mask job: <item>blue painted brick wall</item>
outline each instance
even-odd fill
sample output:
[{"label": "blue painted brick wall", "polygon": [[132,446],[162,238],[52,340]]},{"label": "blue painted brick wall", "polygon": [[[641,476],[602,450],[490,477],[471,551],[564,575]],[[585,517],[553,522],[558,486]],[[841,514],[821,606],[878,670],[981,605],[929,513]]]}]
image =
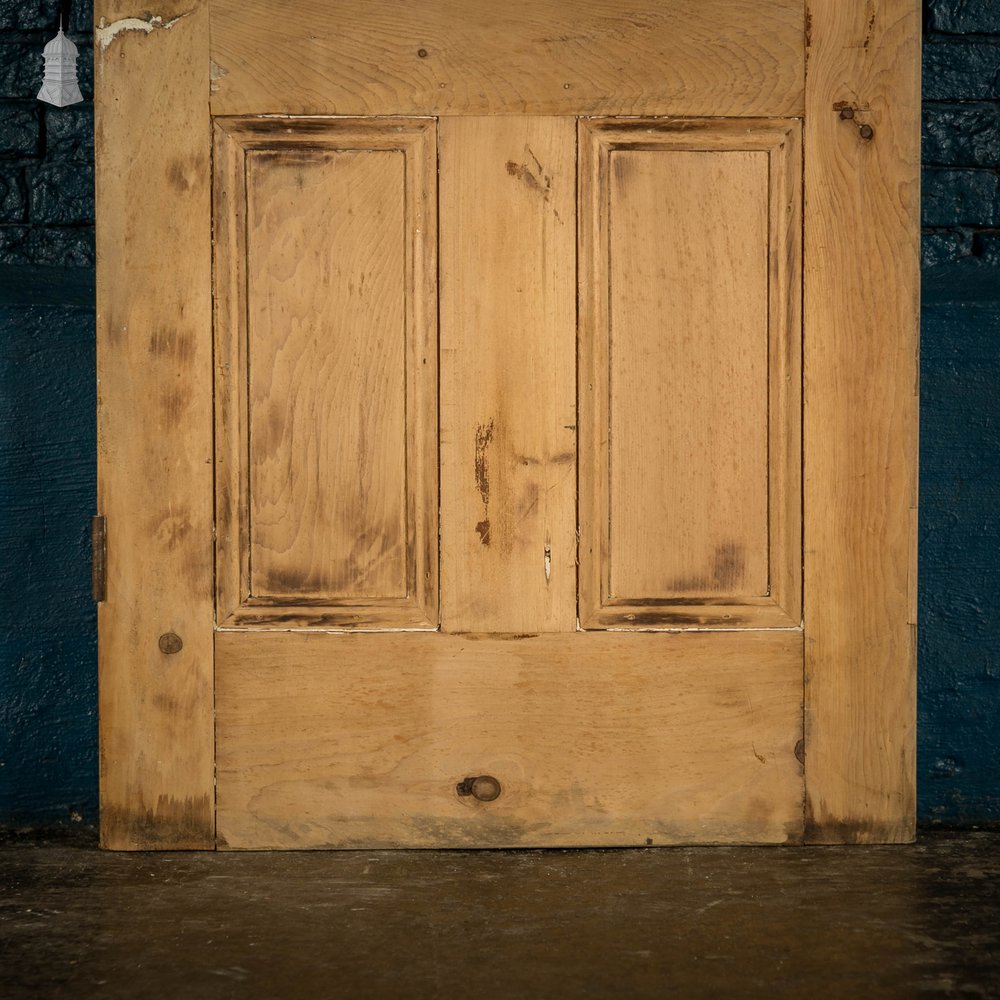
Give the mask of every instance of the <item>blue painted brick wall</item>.
[{"label": "blue painted brick wall", "polygon": [[931,0],[925,4],[923,79],[923,283],[921,368],[920,575],[918,670],[918,800],[921,819],[946,823],[1000,822],[1000,512],[1000,166],[1000,0]]},{"label": "blue painted brick wall", "polygon": [[[0,553],[0,825],[94,824],[97,820],[96,615],[89,593],[88,521],[95,507],[94,238],[91,13],[90,3],[61,4],[52,0],[0,0]],[[81,52],[78,67],[85,103],[61,109],[38,102],[43,46],[54,34],[62,11],[69,33]]]},{"label": "blue painted brick wall", "polygon": [[997,235],[1000,230],[1000,0],[932,0],[925,4],[925,33],[923,67],[923,259],[927,268],[997,253]]},{"label": "blue painted brick wall", "polygon": [[[94,261],[92,13],[91,3],[66,3],[59,0],[0,0],[0,265],[93,267]],[[58,109],[36,100],[42,74],[42,48],[58,27],[60,12],[65,16],[68,33],[79,49],[78,72],[85,103]]]},{"label": "blue painted brick wall", "polygon": [[[47,825],[97,821],[95,616],[88,589],[87,523],[94,506],[93,118],[90,4],[55,0],[0,0],[0,552],[0,820],[0,824]],[[918,784],[920,818],[925,821],[968,823],[1000,820],[1000,462],[1000,0],[925,0],[923,177],[924,269],[921,382],[921,509]],[[61,6],[79,53],[84,104],[62,110],[37,103],[42,47],[55,31]]]}]

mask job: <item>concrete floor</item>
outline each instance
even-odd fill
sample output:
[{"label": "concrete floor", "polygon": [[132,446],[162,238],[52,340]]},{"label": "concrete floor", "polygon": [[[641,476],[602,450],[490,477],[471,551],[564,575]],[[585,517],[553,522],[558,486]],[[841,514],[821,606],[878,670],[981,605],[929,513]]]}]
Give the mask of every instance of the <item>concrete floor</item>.
[{"label": "concrete floor", "polygon": [[916,846],[899,848],[662,848],[622,851],[249,853],[239,854],[107,854],[86,841],[67,844],[9,837],[0,843],[0,997],[69,997],[465,998],[578,997],[849,997],[1000,996],[1000,832],[924,833]]}]

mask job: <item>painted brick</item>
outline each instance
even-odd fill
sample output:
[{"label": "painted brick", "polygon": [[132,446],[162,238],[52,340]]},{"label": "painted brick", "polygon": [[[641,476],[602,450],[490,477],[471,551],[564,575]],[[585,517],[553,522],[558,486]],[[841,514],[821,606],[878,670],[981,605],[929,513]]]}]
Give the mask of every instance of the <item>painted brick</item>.
[{"label": "painted brick", "polygon": [[33,172],[30,181],[30,215],[32,223],[50,225],[85,224],[94,222],[94,171],[90,164],[82,162],[46,163]]},{"label": "painted brick", "polygon": [[[0,98],[10,98],[35,99],[41,85],[44,67],[42,52],[44,35],[39,35],[39,41],[32,43],[21,40],[5,41],[0,34]],[[93,98],[93,64],[92,41],[90,35],[76,35],[71,36],[79,49],[77,72],[82,94],[87,101]]]},{"label": "painted brick", "polygon": [[94,156],[94,126],[93,105],[88,102],[63,108],[45,107],[46,156],[61,159],[74,159],[92,161]]},{"label": "painted brick", "polygon": [[1000,741],[995,719],[1000,698],[1000,567],[995,555],[1000,548],[1000,469],[996,460],[1000,443],[1000,285],[1000,272],[972,260],[957,270],[975,274],[978,291],[957,279],[947,284],[949,301],[924,301],[922,313],[920,503],[920,570],[918,653],[918,774],[920,817],[967,823],[1000,818],[1000,790],[995,777],[1000,773]]},{"label": "painted brick", "polygon": [[92,227],[80,228],[33,228],[26,226],[0,226],[0,265],[61,266],[73,268],[93,268],[95,261],[94,231]]},{"label": "painted brick", "polygon": [[924,170],[922,178],[922,205],[923,225],[930,227],[984,226],[1000,226],[1000,176],[996,171],[980,169],[941,169],[932,167]]},{"label": "painted brick", "polygon": [[93,5],[92,0],[74,0],[69,19],[68,31],[74,35],[74,41],[80,46],[82,51],[83,46],[76,36],[82,34],[90,34],[93,29]]},{"label": "painted brick", "polygon": [[39,114],[35,106],[25,103],[2,103],[0,107],[0,158],[29,158],[38,155],[40,145]]},{"label": "painted brick", "polygon": [[[1000,232],[992,231],[976,233],[975,242],[975,250],[983,263],[1000,268]],[[998,287],[1000,287],[1000,270],[998,270],[996,280]],[[1000,340],[1000,328],[996,335]]]},{"label": "painted brick", "polygon": [[78,45],[80,50],[77,65],[78,80],[82,95],[86,101],[92,101],[94,92],[93,53],[89,37],[83,40],[74,36],[74,40]]},{"label": "painted brick", "polygon": [[23,42],[10,42],[0,41],[0,98],[35,98],[41,85],[43,70],[43,63],[40,45]]},{"label": "painted brick", "polygon": [[26,201],[24,195],[22,172],[20,168],[5,168],[0,170],[0,222],[7,223],[20,223],[25,221],[27,209]]},{"label": "painted brick", "polygon": [[925,100],[1000,100],[1000,43],[985,40],[926,43],[923,48],[923,96]]},{"label": "painted brick", "polygon": [[54,33],[58,26],[61,5],[60,0],[0,0],[0,25],[7,29],[20,30],[50,30]]},{"label": "painted brick", "polygon": [[956,34],[1000,34],[1000,4],[995,0],[930,0],[930,26],[932,30]]},{"label": "painted brick", "polygon": [[957,261],[973,254],[973,235],[970,229],[925,230],[921,233],[921,263],[924,268],[930,268]]},{"label": "painted brick", "polygon": [[928,103],[923,109],[922,159],[924,163],[958,166],[985,166],[994,167],[1000,164],[1000,103],[938,104]]},{"label": "painted brick", "polygon": [[[86,529],[95,504],[95,452],[94,308],[60,305],[6,305],[0,289],[0,525],[0,543],[6,555],[0,567],[0,818],[50,824],[73,823],[75,814],[92,823],[97,813],[96,636],[95,607],[88,597],[89,556]],[[49,280],[60,283],[59,271]]]}]

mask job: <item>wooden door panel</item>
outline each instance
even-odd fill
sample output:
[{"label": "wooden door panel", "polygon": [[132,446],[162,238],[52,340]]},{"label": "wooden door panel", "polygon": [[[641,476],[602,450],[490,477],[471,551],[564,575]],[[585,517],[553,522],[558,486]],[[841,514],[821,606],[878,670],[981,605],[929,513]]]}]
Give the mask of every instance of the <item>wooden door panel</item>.
[{"label": "wooden door panel", "polygon": [[583,627],[798,626],[800,618],[801,553],[800,462],[800,177],[799,126],[796,121],[650,121],[581,121],[580,268],[580,616]]},{"label": "wooden door panel", "polygon": [[[116,848],[580,845],[758,841],[907,841],[913,834],[915,390],[920,8],[915,0],[660,0],[632,9],[608,0],[516,0],[504,5],[439,1],[187,0],[184,10],[140,17],[118,0],[97,0],[99,512],[107,516],[107,593],[100,620],[102,843]],[[500,797],[480,802],[465,779],[490,773]]]},{"label": "wooden door panel", "polygon": [[216,125],[216,288],[219,371],[217,441],[220,622],[229,625],[335,625],[339,627],[433,627],[437,622],[437,453],[434,124],[425,120],[344,121],[229,119]]},{"label": "wooden door panel", "polygon": [[502,4],[448,0],[384,0],[376,4],[360,0],[281,0],[212,0],[212,111],[215,115],[264,113],[369,115],[584,114],[800,115],[803,107],[804,6],[800,0],[657,0],[628,8],[612,0],[509,0]]},{"label": "wooden door panel", "polygon": [[574,119],[511,116],[504,118],[453,118],[440,121],[441,356],[442,626],[445,631],[512,632],[574,631],[576,623],[575,201],[576,136]]},{"label": "wooden door panel", "polygon": [[[802,837],[802,660],[802,633],[779,631],[625,635],[607,632],[515,637],[426,634],[336,635],[219,632],[217,638],[218,831],[220,848],[603,846],[692,842],[784,842]],[[502,792],[493,802],[458,793],[464,779],[483,775],[498,779]]]},{"label": "wooden door panel", "polygon": [[313,600],[407,597],[405,463],[405,170],[402,154],[393,150],[255,150],[247,156],[248,447],[250,455],[248,493],[250,596],[273,601],[288,598]]}]

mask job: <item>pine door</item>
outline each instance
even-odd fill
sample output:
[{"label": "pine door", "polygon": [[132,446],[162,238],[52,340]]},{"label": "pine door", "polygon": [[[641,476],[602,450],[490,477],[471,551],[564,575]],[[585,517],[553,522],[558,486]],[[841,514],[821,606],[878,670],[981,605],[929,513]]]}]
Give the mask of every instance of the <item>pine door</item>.
[{"label": "pine door", "polygon": [[110,847],[478,847],[908,840],[913,829],[913,527],[918,7],[825,1],[663,0],[639,6],[534,0],[510,3],[206,0],[175,14],[138,18],[105,2],[98,26],[100,510],[107,523],[107,579],[100,611],[103,842]]}]

